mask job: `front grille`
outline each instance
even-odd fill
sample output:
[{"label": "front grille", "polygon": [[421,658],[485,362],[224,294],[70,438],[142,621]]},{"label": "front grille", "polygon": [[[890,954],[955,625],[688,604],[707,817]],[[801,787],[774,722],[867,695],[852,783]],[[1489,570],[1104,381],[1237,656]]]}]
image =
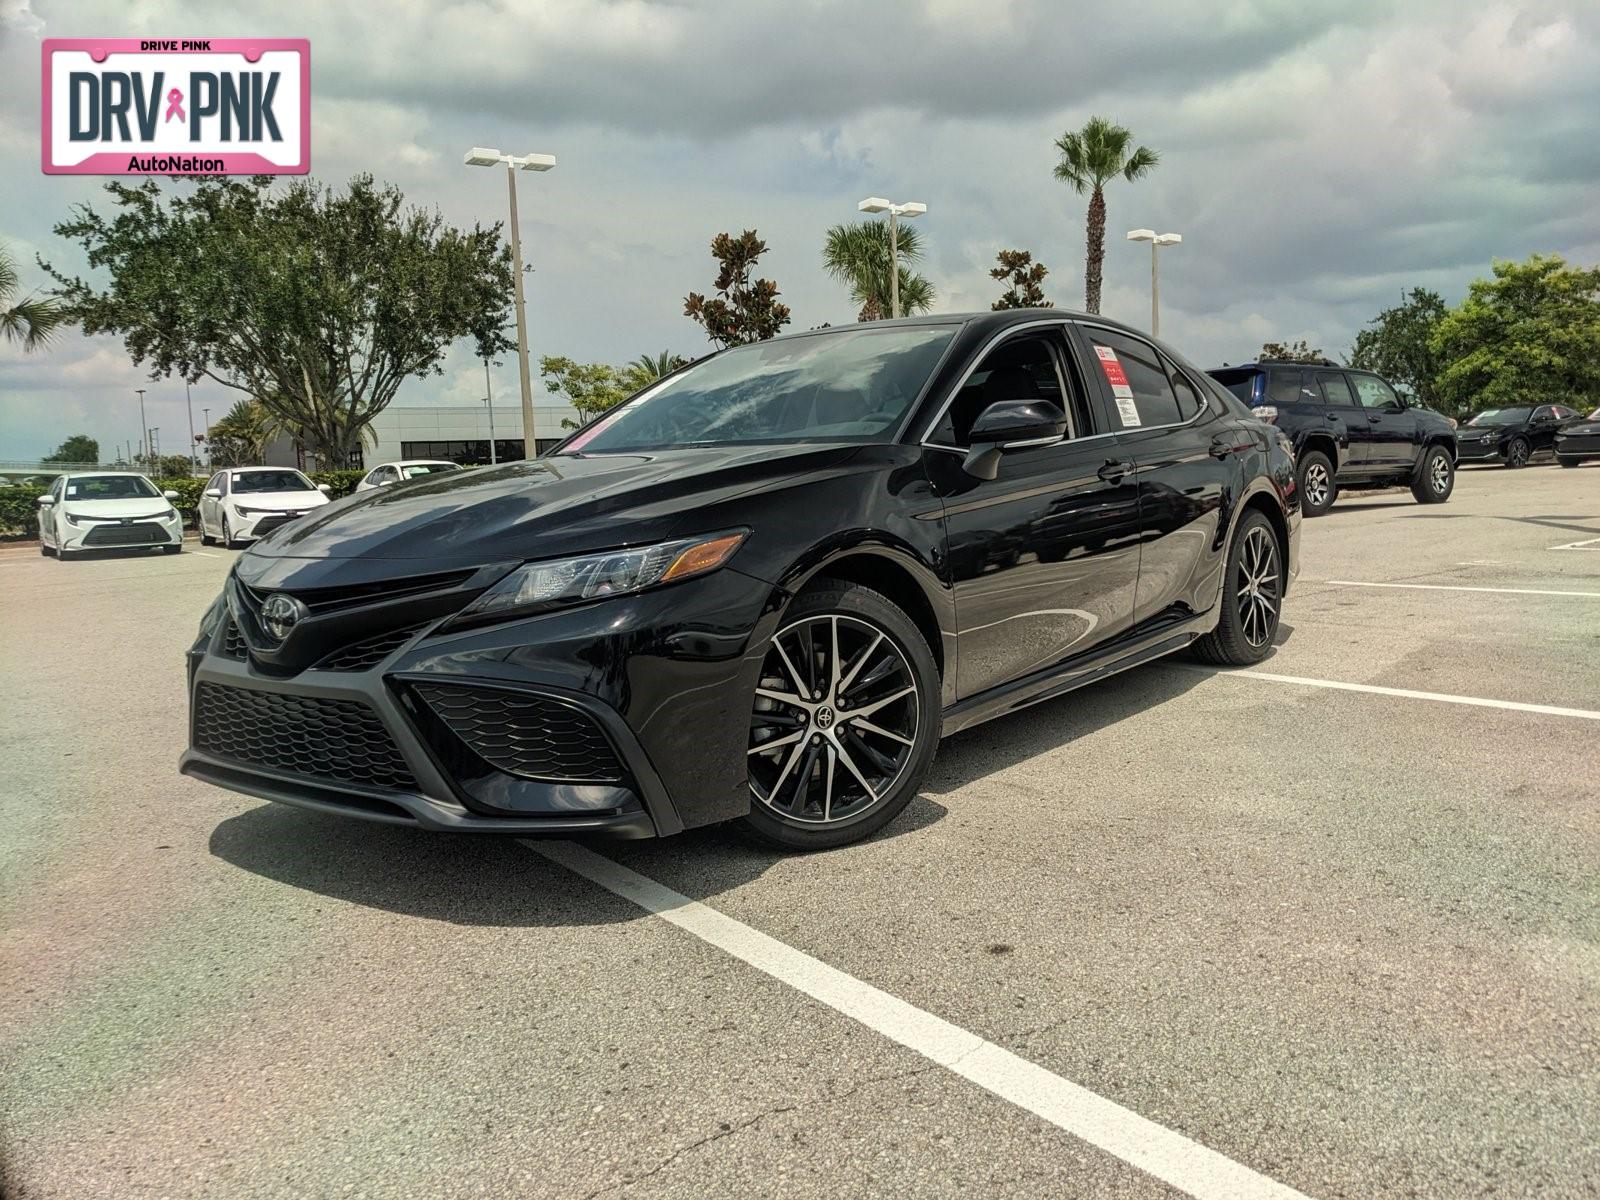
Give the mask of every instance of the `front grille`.
[{"label": "front grille", "polygon": [[524,778],[572,782],[615,783],[625,774],[612,746],[594,719],[575,707],[535,695],[459,685],[415,684],[415,693],[453,734],[489,765],[501,771]]},{"label": "front grille", "polygon": [[248,648],[243,636],[235,623],[230,619],[226,624],[221,644],[221,652],[224,656],[241,661],[246,660],[248,653]]},{"label": "front grille", "polygon": [[[314,614],[372,603],[383,602],[456,587],[476,573],[474,569],[399,578],[371,583],[321,588],[285,589],[292,595],[304,602]],[[238,581],[240,594],[252,611],[259,611],[261,604],[275,589],[257,589]]]},{"label": "front grille", "polygon": [[395,630],[363,640],[334,651],[315,664],[313,669],[332,671],[364,671],[383,661],[413,638],[423,626],[414,626]]},{"label": "front grille", "polygon": [[82,544],[86,546],[127,546],[165,543],[169,540],[164,530],[157,524],[149,522],[127,525],[98,523],[87,530]]},{"label": "front grille", "polygon": [[193,733],[195,747],[219,757],[315,778],[384,788],[415,789],[416,783],[393,738],[371,707],[359,702],[308,697],[200,682],[194,696]]},{"label": "front grille", "polygon": [[253,536],[260,536],[299,518],[299,514],[266,515],[255,522],[252,530]]}]

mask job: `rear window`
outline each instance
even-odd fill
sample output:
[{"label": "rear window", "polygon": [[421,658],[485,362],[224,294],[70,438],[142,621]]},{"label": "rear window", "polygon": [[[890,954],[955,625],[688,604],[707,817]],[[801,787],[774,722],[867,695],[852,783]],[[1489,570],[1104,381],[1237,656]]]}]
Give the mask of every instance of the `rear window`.
[{"label": "rear window", "polygon": [[1252,370],[1232,370],[1224,369],[1207,372],[1235,397],[1246,405],[1252,405],[1255,401],[1254,393],[1255,383],[1258,373]]}]

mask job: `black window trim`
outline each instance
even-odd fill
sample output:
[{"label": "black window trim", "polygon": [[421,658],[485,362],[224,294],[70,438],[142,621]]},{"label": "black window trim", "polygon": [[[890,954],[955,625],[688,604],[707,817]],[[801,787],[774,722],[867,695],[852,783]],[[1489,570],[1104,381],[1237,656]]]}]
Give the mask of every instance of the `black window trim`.
[{"label": "black window trim", "polygon": [[[1202,390],[1184,373],[1201,404],[1195,415],[1185,421],[1155,425],[1138,425],[1096,437],[1137,435],[1145,432],[1186,428],[1196,424],[1208,415],[1212,415],[1209,390]],[[1170,370],[1176,370],[1183,374],[1182,368],[1153,342],[1137,333],[1100,322],[1077,320],[1072,323],[1083,329],[1100,329],[1140,342],[1154,351],[1159,361]]]},{"label": "black window trim", "polygon": [[[915,443],[927,449],[936,449],[966,455],[971,447],[959,447],[930,440],[960,392],[988,355],[1002,343],[1015,335],[1026,331],[1052,328],[1064,331],[1071,323],[1065,316],[1017,323],[998,331],[974,353],[969,365],[952,384]],[[1071,441],[1074,445],[1112,435],[1100,433],[1073,438],[1070,434],[1061,438],[1041,439],[1024,443],[1016,443],[1018,447]],[[1063,378],[1063,401],[1069,401],[1068,383],[1078,382],[1074,374],[1072,379]],[[1072,362],[1058,359],[1057,366],[1058,372],[1065,368],[1071,373]],[[1058,348],[1058,354],[1070,354],[1070,348]],[[1069,431],[1073,424],[1073,414],[1068,411]]]}]

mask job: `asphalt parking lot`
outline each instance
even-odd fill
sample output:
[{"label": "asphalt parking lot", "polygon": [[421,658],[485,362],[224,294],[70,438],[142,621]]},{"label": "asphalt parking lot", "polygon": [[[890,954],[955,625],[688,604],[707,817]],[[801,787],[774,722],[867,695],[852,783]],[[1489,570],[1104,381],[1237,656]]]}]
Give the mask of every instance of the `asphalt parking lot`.
[{"label": "asphalt parking lot", "polygon": [[1259,668],[1230,673],[1167,660],[946,741],[921,798],[876,840],[822,855],[782,858],[716,829],[657,843],[535,846],[514,840],[463,840],[324,817],[238,797],[175,774],[185,721],[182,653],[233,557],[223,550],[57,563],[28,548],[0,549],[0,670],[7,785],[0,794],[0,1174],[5,1197],[1039,1195],[1581,1196],[1600,1192],[1600,467],[1464,470],[1450,504],[1422,508],[1404,491],[1349,497],[1304,529],[1302,567],[1275,654]]}]

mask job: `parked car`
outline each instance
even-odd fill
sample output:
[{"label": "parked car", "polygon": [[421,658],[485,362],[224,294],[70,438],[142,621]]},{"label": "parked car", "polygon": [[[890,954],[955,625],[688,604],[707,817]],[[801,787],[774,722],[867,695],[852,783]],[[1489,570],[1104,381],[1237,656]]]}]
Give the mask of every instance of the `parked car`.
[{"label": "parked car", "polygon": [[225,469],[214,474],[203,491],[199,502],[197,523],[202,544],[217,542],[231,548],[250,542],[314,509],[329,504],[328,486],[315,484],[304,474],[292,468],[247,467]]},{"label": "parked car", "polygon": [[182,552],[183,519],[172,503],[179,498],[177,492],[159,490],[146,476],[133,472],[95,471],[59,475],[39,500],[40,554],[53,555],[64,561],[85,551],[137,547],[158,547],[170,555]]},{"label": "parked car", "polygon": [[462,464],[443,460],[405,460],[380,464],[367,473],[357,484],[354,490],[360,492],[416,478],[443,473],[463,470]]},{"label": "parked car", "polygon": [[689,366],[606,413],[539,458],[361,494],[308,516],[241,555],[189,653],[191,739],[180,770],[245,794],[366,818],[457,831],[649,837],[734,818],[772,845],[805,850],[845,844],[882,827],[914,797],[940,737],[1189,646],[1216,663],[1253,664],[1270,652],[1297,557],[1300,513],[1288,442],[1171,350],[1109,320],[1053,311],[1019,310],[829,328],[728,349]]},{"label": "parked car", "polygon": [[1305,516],[1321,516],[1332,506],[1340,490],[1408,486],[1419,503],[1444,503],[1452,493],[1457,455],[1454,422],[1429,408],[1407,403],[1376,373],[1345,368],[1327,359],[1316,362],[1268,360],[1241,366],[1213,369],[1209,374],[1260,417],[1284,431],[1293,445]]},{"label": "parked car", "polygon": [[1553,443],[1553,448],[1558,462],[1564,467],[1575,467],[1586,461],[1600,460],[1600,408],[1596,408],[1587,417],[1564,425],[1556,431]]},{"label": "parked car", "polygon": [[1513,469],[1525,467],[1533,454],[1554,449],[1555,436],[1559,430],[1582,419],[1576,411],[1564,405],[1506,407],[1478,412],[1458,429],[1459,458],[1464,463],[1496,462]]}]

